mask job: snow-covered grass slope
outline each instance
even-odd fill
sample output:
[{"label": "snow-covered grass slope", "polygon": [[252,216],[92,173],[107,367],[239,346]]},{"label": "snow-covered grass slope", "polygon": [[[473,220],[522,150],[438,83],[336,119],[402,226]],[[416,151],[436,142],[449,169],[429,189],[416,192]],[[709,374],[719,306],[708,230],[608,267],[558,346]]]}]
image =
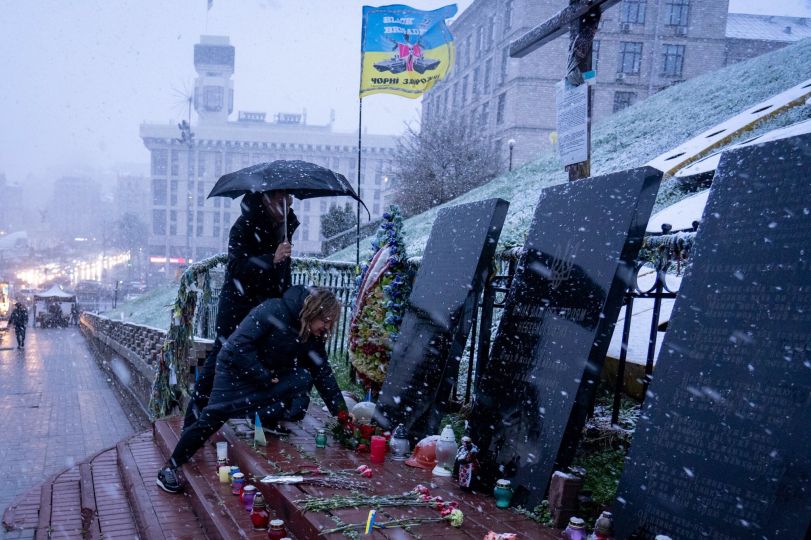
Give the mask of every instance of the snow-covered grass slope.
[{"label": "snow-covered grass slope", "polygon": [[170,311],[176,297],[178,287],[177,283],[166,283],[133,300],[119,303],[116,309],[111,309],[101,314],[112,319],[125,321],[164,329],[168,328],[170,319]]},{"label": "snow-covered grass slope", "polygon": [[[690,80],[662,91],[596,125],[593,131],[592,174],[598,175],[639,166],[743,110],[811,77],[811,40],[804,40],[783,49]],[[500,248],[523,243],[541,189],[567,181],[555,154],[549,153],[514,171],[498,177],[487,184],[443,205],[408,219],[404,224],[404,233],[409,255],[414,256],[422,253],[438,210],[443,207],[495,197],[500,197],[510,201],[510,208],[500,241]],[[356,247],[352,246],[329,257],[338,260],[354,260]],[[674,197],[663,188],[657,209],[680,198]],[[361,240],[362,250],[367,251],[371,241],[370,237]],[[782,123],[776,118],[771,127],[777,127]]]}]

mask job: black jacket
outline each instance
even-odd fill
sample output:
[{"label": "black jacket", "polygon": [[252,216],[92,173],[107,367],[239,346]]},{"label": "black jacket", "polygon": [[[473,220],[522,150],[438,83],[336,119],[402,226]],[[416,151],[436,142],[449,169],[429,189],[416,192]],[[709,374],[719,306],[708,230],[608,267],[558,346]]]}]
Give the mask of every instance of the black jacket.
[{"label": "black jacket", "polygon": [[14,308],[10,315],[8,320],[10,324],[16,327],[23,327],[27,326],[28,318],[28,313],[27,309],[23,306],[19,306]]},{"label": "black jacket", "polygon": [[[221,293],[221,308],[225,304],[240,304],[248,310],[268,298],[279,298],[291,284],[291,260],[287,259],[278,265],[273,262],[275,252],[283,237],[281,233],[283,226],[275,223],[265,210],[259,194],[247,194],[241,204],[242,213],[231,228],[229,237],[227,269]],[[288,213],[288,239],[292,237],[300,223],[291,208]]]},{"label": "black jacket", "polygon": [[217,365],[223,367],[233,380],[231,396],[225,396],[224,400],[244,398],[245,393],[253,393],[272,384],[271,379],[283,377],[285,373],[295,369],[307,369],[312,376],[314,385],[332,414],[336,415],[340,410],[346,410],[346,405],[328,361],[324,341],[312,337],[303,343],[299,337],[300,324],[299,317],[305,299],[309,293],[305,286],[294,286],[287,290],[281,299],[269,299],[254,308],[230,336],[217,357]]}]

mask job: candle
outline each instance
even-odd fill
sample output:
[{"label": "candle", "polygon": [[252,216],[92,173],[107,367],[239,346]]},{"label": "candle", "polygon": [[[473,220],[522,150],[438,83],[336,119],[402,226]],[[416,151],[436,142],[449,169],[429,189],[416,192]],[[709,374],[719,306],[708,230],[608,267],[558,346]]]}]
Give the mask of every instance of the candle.
[{"label": "candle", "polygon": [[220,466],[218,472],[219,482],[225,484],[229,483],[229,475],[231,468],[230,466]]},{"label": "candle", "polygon": [[385,458],[386,446],[386,441],[385,437],[376,435],[371,437],[371,462],[376,464],[380,464],[384,462]]}]

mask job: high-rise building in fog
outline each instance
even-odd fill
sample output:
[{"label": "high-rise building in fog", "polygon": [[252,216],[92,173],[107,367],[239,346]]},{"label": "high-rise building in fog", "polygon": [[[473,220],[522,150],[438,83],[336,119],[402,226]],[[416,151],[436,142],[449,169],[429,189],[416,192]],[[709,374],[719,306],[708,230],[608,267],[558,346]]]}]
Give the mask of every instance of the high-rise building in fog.
[{"label": "high-rise building in fog", "polygon": [[[422,122],[431,122],[448,115],[462,115],[470,125],[486,134],[498,149],[506,168],[509,140],[515,140],[513,163],[519,165],[536,158],[543,151],[551,148],[550,134],[556,130],[555,85],[566,73],[568,33],[522,58],[509,58],[510,43],[569,4],[566,0],[476,0],[450,25],[456,45],[456,64],[448,77],[439,83],[423,98]],[[811,21],[774,17],[728,14],[728,0],[623,0],[603,14],[594,42],[593,67],[597,74],[593,95],[593,118],[596,122],[666,87],[787,44],[807,36]]]},{"label": "high-rise building in fog", "polygon": [[77,238],[90,239],[103,236],[109,232],[109,227],[105,228],[105,221],[107,205],[103,204],[98,183],[86,177],[72,176],[57,178],[54,184],[52,197],[46,209],[45,219],[53,236],[63,241],[71,241]]},{"label": "high-rise building in fog", "polygon": [[[345,175],[354,187],[357,176],[357,132],[335,132],[332,124],[310,125],[304,113],[279,113],[268,119],[265,112],[239,112],[235,121],[230,119],[233,109],[233,76],[235,64],[235,50],[227,37],[202,36],[194,51],[194,63],[198,74],[194,88],[193,105],[198,121],[191,129],[194,138],[183,140],[177,125],[142,124],[140,134],[151,156],[149,229],[149,257],[156,269],[160,266],[185,263],[226,251],[229,229],[240,213],[239,199],[206,198],[219,176],[253,164],[281,159],[300,159],[328,167]],[[374,218],[383,214],[388,175],[396,142],[396,137],[364,133],[361,194]],[[320,219],[331,204],[347,204],[348,198],[325,198],[293,202],[301,224],[293,239],[295,255],[316,254],[321,252]]]},{"label": "high-rise building in fog", "polygon": [[24,229],[26,220],[23,197],[23,191],[22,186],[8,182],[4,173],[0,173],[0,235],[6,234]]}]

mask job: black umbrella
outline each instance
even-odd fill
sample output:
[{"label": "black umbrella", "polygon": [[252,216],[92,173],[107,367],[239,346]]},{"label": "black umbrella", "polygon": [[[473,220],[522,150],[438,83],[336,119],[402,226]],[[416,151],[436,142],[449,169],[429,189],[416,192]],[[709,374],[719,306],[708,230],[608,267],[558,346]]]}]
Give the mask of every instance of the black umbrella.
[{"label": "black umbrella", "polygon": [[[250,193],[277,190],[284,191],[300,199],[334,196],[348,196],[358,201],[369,214],[369,210],[353,189],[347,179],[341,174],[316,164],[299,160],[279,160],[271,162],[253,165],[220,177],[208,197],[220,196],[234,198]],[[287,214],[286,201],[285,203],[285,222]]]}]

